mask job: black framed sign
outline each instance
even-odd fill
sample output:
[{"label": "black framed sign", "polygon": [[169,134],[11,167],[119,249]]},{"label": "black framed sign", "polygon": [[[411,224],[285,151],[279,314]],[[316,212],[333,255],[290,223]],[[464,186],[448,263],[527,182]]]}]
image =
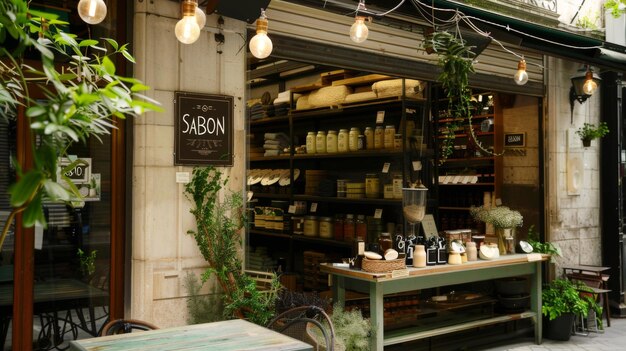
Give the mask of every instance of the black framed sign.
[{"label": "black framed sign", "polygon": [[517,133],[505,133],[505,137],[504,144],[505,147],[525,147],[525,137],[526,133],[524,132],[519,132]]},{"label": "black framed sign", "polygon": [[204,94],[183,92],[175,92],[175,150],[174,165],[208,165],[233,166],[233,122],[234,100],[233,96]]}]

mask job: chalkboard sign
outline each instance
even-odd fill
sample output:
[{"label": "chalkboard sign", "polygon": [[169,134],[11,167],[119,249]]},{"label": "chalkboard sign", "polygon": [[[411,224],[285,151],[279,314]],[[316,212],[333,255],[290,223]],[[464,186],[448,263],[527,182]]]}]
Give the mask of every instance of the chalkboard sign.
[{"label": "chalkboard sign", "polygon": [[232,96],[202,94],[182,92],[175,92],[175,160],[174,165],[208,165],[233,166],[233,120],[234,100]]},{"label": "chalkboard sign", "polygon": [[[70,179],[74,184],[78,184],[89,183],[91,176],[91,158],[78,158],[75,165],[71,169],[65,170],[64,175]],[[61,158],[58,163],[58,176],[67,167],[74,162],[66,158]]]},{"label": "chalkboard sign", "polygon": [[527,133],[522,132],[520,133],[505,133],[505,137],[504,144],[505,147],[524,147],[525,145],[525,134]]}]

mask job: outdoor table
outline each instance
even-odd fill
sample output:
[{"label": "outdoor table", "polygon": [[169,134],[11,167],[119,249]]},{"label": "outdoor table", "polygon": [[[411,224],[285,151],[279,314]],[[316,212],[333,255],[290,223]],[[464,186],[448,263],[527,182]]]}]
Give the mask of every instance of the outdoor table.
[{"label": "outdoor table", "polygon": [[[410,267],[404,270],[387,273],[372,273],[335,266],[330,263],[321,264],[320,270],[332,275],[333,302],[345,305],[345,289],[354,290],[363,293],[369,293],[370,311],[370,321],[373,330],[370,339],[370,350],[382,350],[386,346],[499,323],[521,319],[530,318],[534,320],[535,343],[540,344],[542,340],[541,305],[541,276],[542,262],[548,259],[549,255],[535,254],[517,254],[502,256],[492,260],[481,260],[468,262],[461,265],[440,265],[417,268]],[[528,274],[531,283],[530,298],[530,311],[493,316],[489,318],[467,321],[461,321],[457,324],[444,326],[409,327],[384,333],[383,295],[430,288],[510,277],[522,276]]]},{"label": "outdoor table", "polygon": [[223,351],[236,350],[299,351],[313,350],[312,346],[282,334],[241,319],[176,327],[99,337],[95,338],[70,341],[70,351],[128,351],[139,350],[162,351],[194,351],[217,350]]}]

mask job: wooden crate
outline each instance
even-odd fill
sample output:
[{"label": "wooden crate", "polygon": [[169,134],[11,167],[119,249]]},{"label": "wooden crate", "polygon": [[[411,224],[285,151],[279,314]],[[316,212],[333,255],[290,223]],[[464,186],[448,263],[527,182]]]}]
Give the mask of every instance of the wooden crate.
[{"label": "wooden crate", "polygon": [[313,251],[305,251],[303,255],[304,265],[303,263],[304,283],[304,288],[306,289],[319,291],[328,289],[328,274],[320,272],[320,263],[329,262],[330,260],[325,253]]}]

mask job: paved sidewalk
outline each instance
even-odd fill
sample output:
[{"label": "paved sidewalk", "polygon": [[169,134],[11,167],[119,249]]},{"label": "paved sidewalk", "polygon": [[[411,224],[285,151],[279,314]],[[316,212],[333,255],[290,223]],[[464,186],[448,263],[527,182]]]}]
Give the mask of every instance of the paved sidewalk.
[{"label": "paved sidewalk", "polygon": [[569,341],[556,341],[545,339],[541,345],[536,345],[530,338],[517,341],[514,340],[505,345],[495,346],[481,349],[485,351],[541,351],[550,350],[597,351],[618,351],[626,350],[626,319],[622,318],[611,318],[611,327],[605,327],[604,333],[595,333],[591,332],[588,336],[582,336],[572,335]]}]

